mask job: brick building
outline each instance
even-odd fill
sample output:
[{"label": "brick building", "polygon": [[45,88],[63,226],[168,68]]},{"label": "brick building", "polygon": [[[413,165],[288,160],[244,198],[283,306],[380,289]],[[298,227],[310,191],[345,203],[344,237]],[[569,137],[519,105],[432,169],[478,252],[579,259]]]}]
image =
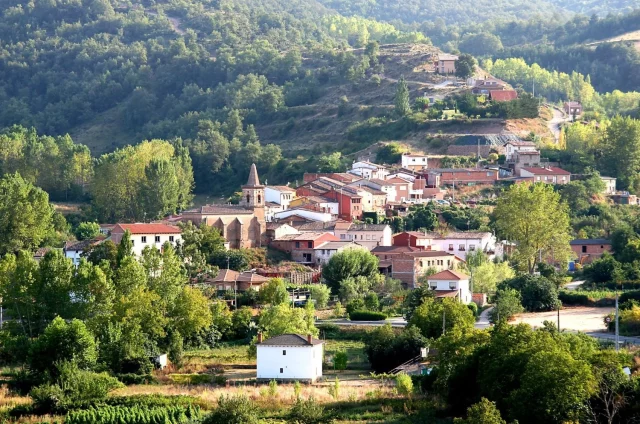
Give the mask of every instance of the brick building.
[{"label": "brick building", "polygon": [[286,235],[271,242],[270,246],[275,249],[291,254],[291,259],[296,262],[307,264],[314,264],[314,249],[326,242],[337,241],[341,240],[332,234],[328,233],[303,233],[297,234]]},{"label": "brick building", "polygon": [[424,276],[426,269],[435,269],[438,271],[442,271],[455,268],[462,260],[456,256],[447,252],[433,251],[420,251],[416,252],[410,252],[393,255],[390,259],[390,277],[402,281],[404,287],[409,288],[415,288],[419,286],[419,280]]},{"label": "brick building", "polygon": [[439,187],[443,185],[464,185],[487,184],[494,184],[499,178],[499,170],[478,168],[442,168],[430,170],[426,175],[428,186],[433,187]]},{"label": "brick building", "polygon": [[602,257],[605,252],[611,252],[612,248],[611,241],[606,239],[577,239],[570,242],[570,246],[577,257],[577,262],[581,264],[588,264]]}]

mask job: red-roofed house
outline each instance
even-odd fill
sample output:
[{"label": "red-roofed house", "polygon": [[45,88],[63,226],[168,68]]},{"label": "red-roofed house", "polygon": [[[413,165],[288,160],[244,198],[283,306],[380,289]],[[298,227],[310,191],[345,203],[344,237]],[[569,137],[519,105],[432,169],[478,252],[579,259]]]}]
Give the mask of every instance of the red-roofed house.
[{"label": "red-roofed house", "polygon": [[520,177],[527,178],[531,178],[533,182],[539,182],[553,184],[568,184],[570,181],[571,173],[560,168],[554,167],[525,167],[520,169]]},{"label": "red-roofed house", "polygon": [[428,277],[427,280],[430,288],[435,291],[436,297],[440,298],[449,297],[456,298],[466,305],[472,301],[472,294],[470,290],[469,276],[453,270],[444,270]]},{"label": "red-roofed house", "polygon": [[505,102],[515,100],[518,98],[517,92],[514,90],[491,90],[489,93],[491,100],[497,102]]},{"label": "red-roofed house", "polygon": [[160,250],[164,243],[168,242],[175,246],[176,242],[181,240],[181,231],[179,227],[164,224],[150,223],[152,224],[142,223],[135,223],[133,224],[116,224],[111,231],[111,238],[114,243],[119,244],[124,235],[125,231],[129,231],[133,247],[132,251],[136,256],[140,256],[145,247],[150,246],[154,246]]},{"label": "red-roofed house", "polygon": [[290,253],[293,261],[301,263],[310,264],[314,264],[315,249],[324,243],[335,241],[340,241],[340,239],[331,233],[313,232],[315,233],[307,233],[286,235],[271,242],[270,247],[280,250],[286,253]]},{"label": "red-roofed house", "polygon": [[407,246],[424,250],[432,250],[433,240],[439,237],[439,235],[435,233],[412,231],[408,231],[397,234],[393,236],[393,246]]}]

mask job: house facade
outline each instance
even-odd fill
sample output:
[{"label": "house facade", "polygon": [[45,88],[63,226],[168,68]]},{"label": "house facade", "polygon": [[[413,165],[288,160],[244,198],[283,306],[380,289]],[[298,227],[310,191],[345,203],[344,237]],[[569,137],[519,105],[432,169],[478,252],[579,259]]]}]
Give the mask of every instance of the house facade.
[{"label": "house facade", "polygon": [[66,258],[71,259],[71,260],[76,268],[79,265],[80,261],[83,256],[83,254],[89,250],[94,246],[100,243],[105,240],[105,236],[100,237],[95,239],[76,241],[67,241],[63,248],[63,252]]},{"label": "house facade", "polygon": [[339,225],[335,227],[334,234],[342,241],[352,241],[356,242],[369,250],[371,250],[379,246],[391,246],[393,241],[391,226],[384,224],[349,224],[347,227]]},{"label": "house facade", "polygon": [[458,56],[449,54],[440,54],[436,63],[436,69],[439,74],[453,74],[457,71],[455,66],[456,62],[459,58]]},{"label": "house facade", "polygon": [[505,144],[504,149],[506,161],[510,162],[514,160],[517,153],[526,152],[537,152],[538,150],[536,145],[534,142],[524,141],[510,141]]},{"label": "house facade", "polygon": [[315,264],[315,248],[326,242],[335,241],[340,241],[340,239],[332,234],[328,233],[303,233],[284,236],[271,242],[270,246],[278,250],[291,254],[291,259],[296,262],[311,265]]},{"label": "house facade", "polygon": [[580,102],[571,101],[569,102],[565,102],[563,106],[563,108],[566,114],[572,117],[577,116],[575,117],[582,115],[583,109],[583,108]]},{"label": "house facade", "polygon": [[405,288],[416,288],[420,286],[419,281],[428,269],[434,269],[441,271],[455,268],[455,266],[461,262],[461,258],[448,252],[432,251],[420,251],[416,252],[409,252],[391,256],[390,259],[390,274],[391,278],[400,280]]},{"label": "house facade", "polygon": [[575,239],[570,242],[570,245],[577,258],[576,262],[583,265],[592,263],[595,260],[600,259],[605,252],[612,253],[612,245],[610,240],[604,239]]},{"label": "house facade", "polygon": [[616,191],[617,179],[612,177],[600,176],[601,179],[605,185],[604,195],[611,195],[616,194]]},{"label": "house facade", "polygon": [[461,302],[467,304],[472,302],[472,294],[470,290],[470,280],[469,276],[453,270],[445,270],[428,277],[427,280],[430,288],[434,291],[437,298],[443,298],[445,297],[456,298]]},{"label": "house facade", "polygon": [[130,234],[132,245],[132,253],[139,258],[146,247],[155,247],[160,250],[165,243],[168,242],[175,247],[176,243],[182,240],[180,228],[164,224],[157,224],[136,223],[132,224],[116,224],[111,232],[111,239],[114,243],[119,244],[127,230]]},{"label": "house facade", "polygon": [[316,266],[325,266],[335,254],[348,250],[366,250],[366,248],[357,243],[350,241],[330,241],[321,244],[314,248],[314,260]]},{"label": "house facade", "polygon": [[409,153],[406,153],[401,156],[401,164],[402,168],[408,169],[414,171],[420,171],[428,168],[429,159],[427,155],[417,155]]},{"label": "house facade", "polygon": [[524,167],[520,169],[520,177],[529,178],[536,183],[543,182],[541,183],[556,184],[568,184],[571,179],[571,173],[560,168],[554,167]]},{"label": "house facade", "polygon": [[310,382],[315,382],[322,377],[323,346],[324,342],[314,338],[310,335],[304,336],[297,334],[285,334],[265,340],[262,339],[262,333],[258,333],[257,350],[257,379],[262,381],[279,380]]},{"label": "house facade", "polygon": [[428,185],[431,187],[438,187],[442,185],[464,185],[487,184],[494,184],[499,178],[499,171],[494,169],[472,168],[449,168],[447,169],[438,169],[430,170],[427,176]]},{"label": "house facade", "polygon": [[350,173],[363,178],[368,179],[385,179],[389,173],[388,169],[385,166],[366,161],[357,161],[352,164],[352,169],[348,172]]},{"label": "house facade", "polygon": [[296,191],[292,188],[287,186],[265,186],[264,190],[265,198],[265,202],[272,202],[282,206],[282,210],[286,210],[289,206],[290,202],[294,199],[296,195]]},{"label": "house facade", "polygon": [[403,232],[393,235],[393,246],[407,246],[423,250],[440,250],[438,249],[434,249],[434,245],[433,240],[439,236],[437,233],[410,231]]},{"label": "house facade", "polygon": [[498,248],[495,236],[489,232],[480,232],[470,231],[468,232],[450,232],[432,239],[433,249],[451,253],[464,260],[469,252],[482,251],[488,255],[492,260],[496,255],[501,256],[501,253]]}]

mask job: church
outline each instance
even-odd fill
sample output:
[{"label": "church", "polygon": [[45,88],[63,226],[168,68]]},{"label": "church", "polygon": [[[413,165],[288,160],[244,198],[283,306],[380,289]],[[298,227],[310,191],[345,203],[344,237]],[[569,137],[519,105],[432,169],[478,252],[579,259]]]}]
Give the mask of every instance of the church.
[{"label": "church", "polygon": [[260,184],[256,165],[252,164],[247,184],[242,186],[242,198],[239,205],[207,205],[182,212],[182,221],[190,221],[197,225],[204,223],[217,228],[223,237],[229,244],[230,248],[236,249],[241,248],[257,248],[266,246],[266,231],[264,186]]}]

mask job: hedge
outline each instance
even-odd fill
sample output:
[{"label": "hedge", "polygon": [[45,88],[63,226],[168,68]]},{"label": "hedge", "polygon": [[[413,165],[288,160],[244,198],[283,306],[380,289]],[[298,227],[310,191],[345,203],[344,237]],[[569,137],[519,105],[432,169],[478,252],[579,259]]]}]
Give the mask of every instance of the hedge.
[{"label": "hedge", "polygon": [[350,320],[355,321],[381,321],[386,319],[387,315],[381,312],[369,311],[362,310],[358,311],[355,311],[349,314]]},{"label": "hedge", "polygon": [[86,410],[70,411],[65,418],[65,424],[184,424],[189,423],[201,417],[200,409],[198,407],[186,406],[174,406],[150,408],[142,406],[127,407],[117,406],[105,406],[96,408],[93,407]]},{"label": "hedge", "polygon": [[558,297],[564,306],[591,306],[600,307],[613,306],[615,303],[615,293],[613,292],[604,296],[602,292],[594,291],[596,292],[591,293],[587,291],[559,291]]}]

